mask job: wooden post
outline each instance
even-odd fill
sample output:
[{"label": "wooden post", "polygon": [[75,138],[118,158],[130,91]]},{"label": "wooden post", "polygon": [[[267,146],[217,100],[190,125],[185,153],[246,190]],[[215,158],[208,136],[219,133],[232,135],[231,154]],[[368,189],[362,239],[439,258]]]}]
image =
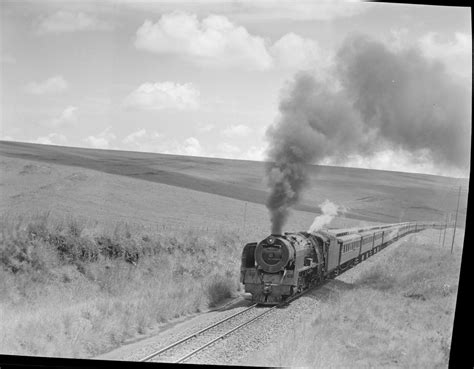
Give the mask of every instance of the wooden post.
[{"label": "wooden post", "polygon": [[442,229],[440,226],[439,239],[438,243],[440,246],[441,237]]},{"label": "wooden post", "polygon": [[454,226],[452,242],[451,251],[451,255],[453,251],[453,249],[454,241],[456,230],[458,214],[460,198],[461,190],[461,185],[459,188],[458,197],[456,213],[455,221]]},{"label": "wooden post", "polygon": [[448,218],[448,214],[446,214],[445,225],[444,229],[443,242],[443,249],[444,247],[445,241],[446,231]]}]

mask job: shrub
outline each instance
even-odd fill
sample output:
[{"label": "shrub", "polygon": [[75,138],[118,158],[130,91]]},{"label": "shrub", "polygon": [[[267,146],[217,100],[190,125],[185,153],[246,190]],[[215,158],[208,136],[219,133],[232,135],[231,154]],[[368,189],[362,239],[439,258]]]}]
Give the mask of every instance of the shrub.
[{"label": "shrub", "polygon": [[0,266],[15,274],[21,272],[35,271],[36,272],[47,272],[58,262],[55,250],[48,244],[39,239],[29,239],[23,236],[16,237],[18,238],[3,239],[0,249]]},{"label": "shrub", "polygon": [[388,290],[392,288],[396,285],[396,279],[392,275],[388,274],[380,264],[377,265],[364,273],[363,272],[357,282],[357,287],[368,287],[374,289],[383,291]]},{"label": "shrub", "polygon": [[225,277],[218,274],[213,274],[209,279],[207,283],[206,290],[206,294],[209,300],[209,306],[214,307],[220,302],[227,298],[232,297],[232,293],[235,288],[234,283],[229,277]]}]

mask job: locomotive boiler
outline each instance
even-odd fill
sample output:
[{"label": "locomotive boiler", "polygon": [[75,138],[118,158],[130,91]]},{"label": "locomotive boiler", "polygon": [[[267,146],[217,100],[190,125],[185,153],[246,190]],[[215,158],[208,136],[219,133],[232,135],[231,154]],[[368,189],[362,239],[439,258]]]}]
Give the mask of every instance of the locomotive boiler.
[{"label": "locomotive boiler", "polygon": [[378,252],[397,239],[409,233],[420,231],[429,227],[441,226],[434,223],[425,223],[409,222],[360,228],[323,230],[313,233],[303,232],[278,234],[272,234],[258,243],[254,242],[246,244],[242,253],[240,282],[244,284],[246,292],[251,293],[253,301],[263,304],[277,304],[307,289],[320,283],[326,279],[333,278]]}]

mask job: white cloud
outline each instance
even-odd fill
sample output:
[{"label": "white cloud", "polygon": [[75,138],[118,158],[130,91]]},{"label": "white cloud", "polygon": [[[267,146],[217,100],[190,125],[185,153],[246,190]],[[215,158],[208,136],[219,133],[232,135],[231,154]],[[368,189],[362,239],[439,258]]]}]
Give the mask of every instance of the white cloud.
[{"label": "white cloud", "polygon": [[199,90],[190,83],[180,84],[167,81],[168,82],[154,83],[145,83],[141,85],[134,91],[127,96],[124,101],[124,105],[142,109],[151,110],[155,110],[167,108],[182,109],[195,109],[199,107]]},{"label": "white cloud", "polygon": [[198,139],[194,137],[188,137],[181,146],[179,146],[177,151],[183,153],[184,155],[197,156],[201,155],[203,154],[203,150],[201,145]]},{"label": "white cloud", "polygon": [[258,70],[266,70],[271,68],[302,69],[316,68],[327,65],[331,62],[327,52],[323,52],[315,40],[292,33],[286,34],[272,45],[269,40],[257,35],[250,34],[244,27],[236,25],[223,15],[210,15],[200,21],[197,15],[179,12],[162,15],[158,22],[154,24],[148,20],[137,30],[135,44],[137,48],[160,54],[168,54],[177,55],[194,63],[210,65],[216,67],[234,67]]},{"label": "white cloud", "polygon": [[62,110],[61,112],[58,116],[48,121],[43,121],[44,125],[52,127],[57,127],[62,126],[73,123],[77,120],[77,112],[78,108],[74,106],[69,106]]},{"label": "white cloud", "polygon": [[175,141],[169,142],[164,143],[160,151],[166,154],[182,155],[189,156],[206,156],[202,147],[198,139],[194,137],[188,137],[181,143]]},{"label": "white cloud", "polygon": [[39,34],[52,33],[57,33],[81,31],[102,30],[110,30],[113,28],[111,24],[103,21],[93,15],[82,12],[65,11],[61,10],[49,15],[40,17],[37,22],[37,31]]},{"label": "white cloud", "polygon": [[385,45],[394,52],[398,52],[405,49],[414,48],[418,49],[424,56],[430,59],[442,62],[450,73],[464,78],[470,78],[472,71],[472,48],[471,35],[459,32],[456,32],[450,35],[436,32],[429,32],[418,38],[410,37],[410,31],[406,28],[391,29],[389,36],[381,38]]},{"label": "white cloud", "polygon": [[453,74],[465,79],[470,79],[472,74],[472,48],[471,35],[457,32],[450,39],[442,38],[441,34],[434,32],[430,32],[419,39],[418,43],[424,55],[429,58],[441,61],[448,69]]},{"label": "white cloud", "polygon": [[283,68],[298,69],[306,69],[313,68],[321,63],[324,55],[318,45],[314,40],[302,37],[294,33],[288,33],[281,38],[270,48],[270,52],[275,59],[275,64]]},{"label": "white cloud", "polygon": [[199,141],[199,140],[194,137],[188,137],[184,142],[184,143],[181,148],[185,155],[195,156],[202,155],[203,151],[203,150]]},{"label": "white cloud", "polygon": [[152,152],[176,155],[197,156],[210,156],[204,150],[197,138],[193,137],[189,137],[182,141],[178,141],[165,136],[154,131],[149,133],[146,129],[140,129],[129,134],[121,141],[123,149],[145,152]]},{"label": "white cloud", "polygon": [[89,147],[96,148],[106,149],[110,148],[110,141],[115,140],[116,136],[111,132],[110,132],[112,127],[108,126],[106,129],[95,136],[89,136],[83,140]]},{"label": "white cloud", "polygon": [[415,152],[411,152],[401,149],[387,149],[376,152],[370,156],[364,156],[357,154],[350,155],[344,160],[338,160],[330,157],[323,160],[320,164],[325,165],[330,165],[361,168],[417,173],[421,173],[457,177],[465,177],[467,173],[462,173],[460,170],[451,168],[441,168],[434,162],[429,150],[422,149]]},{"label": "white cloud", "polygon": [[66,80],[62,76],[58,75],[50,78],[42,82],[32,82],[28,83],[25,87],[25,91],[31,94],[39,95],[62,92],[68,88],[68,84]]},{"label": "white cloud", "polygon": [[248,149],[242,156],[241,154],[241,159],[246,160],[258,161],[262,161],[266,160],[266,155],[265,155],[267,147],[262,145],[263,146],[253,146]]},{"label": "white cloud", "polygon": [[252,131],[248,126],[241,124],[237,125],[233,125],[227,128],[222,131],[222,134],[227,137],[244,137],[249,135]]},{"label": "white cloud", "polygon": [[127,135],[122,141],[123,144],[125,144],[127,149],[129,149],[144,152],[159,152],[159,148],[162,146],[163,142],[162,140],[163,136],[157,132],[149,132],[145,129],[141,129]]},{"label": "white cloud", "polygon": [[226,67],[233,66],[261,70],[271,66],[272,59],[267,50],[263,37],[251,35],[244,27],[235,25],[224,16],[218,15],[210,15],[199,21],[196,15],[179,12],[164,14],[157,23],[153,24],[150,20],[146,20],[142,26],[137,30],[135,44],[137,48],[160,54],[174,54],[190,58],[193,62],[208,64],[215,66]]},{"label": "white cloud", "polygon": [[137,131],[130,134],[123,139],[122,142],[128,144],[134,143],[138,140],[146,136],[146,131],[145,129],[141,129]]},{"label": "white cloud", "polygon": [[460,32],[456,32],[451,40],[443,40],[440,34],[434,32],[430,32],[420,38],[419,42],[423,51],[426,56],[434,58],[443,58],[450,54],[450,56],[469,55],[472,53],[472,45],[471,36]]},{"label": "white cloud", "polygon": [[201,143],[198,138],[192,136],[180,141],[155,132],[150,132],[145,129],[140,129],[131,133],[121,140],[121,148],[127,150],[161,153],[175,155],[210,157],[247,160],[251,160],[260,161],[264,160],[264,154],[266,147],[257,146],[253,146],[245,152],[240,146],[230,142],[220,142],[216,145],[212,147],[204,147]]},{"label": "white cloud", "polygon": [[34,140],[29,141],[35,143],[51,145],[67,145],[68,141],[66,137],[62,134],[56,133],[50,133],[49,135],[40,137]]}]

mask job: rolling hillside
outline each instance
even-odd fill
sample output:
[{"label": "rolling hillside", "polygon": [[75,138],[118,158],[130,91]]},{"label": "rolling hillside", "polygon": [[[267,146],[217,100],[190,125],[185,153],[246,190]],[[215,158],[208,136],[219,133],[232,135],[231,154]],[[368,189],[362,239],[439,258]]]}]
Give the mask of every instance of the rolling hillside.
[{"label": "rolling hillside", "polygon": [[[257,226],[265,228],[269,223],[267,211],[264,205],[267,195],[264,177],[264,163],[248,161],[179,156],[148,153],[87,149],[2,141],[0,145],[2,180],[1,209],[14,209],[18,212],[46,209],[67,211],[103,219],[122,219],[140,223],[169,224],[205,227],[221,225]],[[464,225],[468,181],[439,176],[350,168],[322,166],[308,166],[312,186],[305,191],[302,201],[296,208],[287,227],[306,228],[320,211],[318,205],[327,199],[346,208],[344,225],[360,221],[379,222],[394,222],[406,220],[441,220],[446,212],[455,210],[457,198],[457,187],[462,184],[464,189],[460,207],[460,225]]]}]

